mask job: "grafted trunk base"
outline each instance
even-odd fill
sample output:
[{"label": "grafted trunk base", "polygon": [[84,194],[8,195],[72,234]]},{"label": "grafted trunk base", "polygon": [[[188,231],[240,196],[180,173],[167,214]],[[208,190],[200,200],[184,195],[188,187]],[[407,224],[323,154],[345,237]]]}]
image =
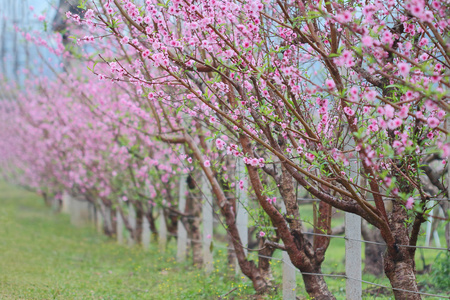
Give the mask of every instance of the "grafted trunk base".
[{"label": "grafted trunk base", "polygon": [[[323,276],[313,275],[303,275],[303,280],[305,284],[305,288],[307,292],[311,299],[318,300],[332,300],[336,299],[331,292],[330,292],[326,283]],[[321,272],[320,268],[313,273],[321,273]]]},{"label": "grafted trunk base", "polygon": [[[411,259],[407,259],[400,261],[395,261],[388,256],[385,259],[385,272],[388,277],[393,288],[402,289],[398,290],[393,290],[394,294],[396,300],[417,300],[422,299],[420,295],[413,292],[417,292],[419,291],[416,280],[416,277],[414,267],[414,263]],[[405,290],[412,291],[412,292],[407,292],[400,290]]]}]

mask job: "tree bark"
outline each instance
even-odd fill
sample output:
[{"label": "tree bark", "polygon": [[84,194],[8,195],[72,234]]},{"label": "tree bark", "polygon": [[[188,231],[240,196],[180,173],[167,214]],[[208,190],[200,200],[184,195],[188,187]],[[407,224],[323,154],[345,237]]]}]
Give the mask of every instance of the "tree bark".
[{"label": "tree bark", "polygon": [[137,201],[135,206],[136,212],[136,227],[134,230],[134,239],[136,243],[141,244],[142,240],[143,222],[144,213],[142,203],[138,201]]},{"label": "tree bark", "polygon": [[153,206],[150,205],[146,213],[145,212],[145,217],[146,217],[149,223],[150,230],[152,235],[152,240],[155,242],[157,242],[158,238],[158,231],[156,227],[155,218],[153,214]]},{"label": "tree bark", "polygon": [[192,252],[193,264],[198,267],[201,267],[203,263],[202,248],[202,240],[200,227],[201,219],[201,208],[200,201],[197,200],[202,197],[197,193],[193,193],[190,191],[186,199],[186,208],[185,213],[194,217],[185,221],[188,236],[191,240],[191,248]]},{"label": "tree bark", "polygon": [[[421,299],[421,295],[414,293],[419,291],[416,280],[414,256],[407,247],[400,247],[397,245],[409,245],[409,240],[408,229],[403,222],[407,219],[407,212],[398,201],[393,201],[393,212],[389,215],[390,227],[396,241],[394,248],[386,252],[384,265],[385,273],[389,279],[391,284],[394,289],[393,291],[396,300],[414,300]],[[406,292],[401,290],[406,290],[412,292]]]},{"label": "tree bark", "polygon": [[[395,288],[393,291],[396,300],[417,300],[422,298],[419,294],[415,294],[414,292],[418,292],[418,287],[416,281],[415,268],[413,267],[414,263],[413,259],[407,258],[397,261],[388,254],[385,258],[385,272],[390,281],[393,288]],[[400,291],[402,290],[407,290],[412,292]],[[402,289],[400,290],[394,290],[396,289]]]}]

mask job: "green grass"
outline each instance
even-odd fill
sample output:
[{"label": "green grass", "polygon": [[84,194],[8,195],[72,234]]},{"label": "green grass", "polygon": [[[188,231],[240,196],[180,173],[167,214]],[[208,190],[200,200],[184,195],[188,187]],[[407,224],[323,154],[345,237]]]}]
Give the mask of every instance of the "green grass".
[{"label": "green grass", "polygon": [[[93,227],[76,228],[70,225],[69,216],[54,213],[50,208],[44,206],[42,199],[37,195],[0,183],[0,299],[216,299],[232,290],[227,299],[250,299],[254,293],[251,282],[226,266],[226,251],[217,244],[214,250],[215,268],[211,276],[206,276],[202,271],[191,266],[189,262],[181,264],[175,262],[175,242],[170,242],[166,253],[160,253],[155,244],[147,251],[139,247],[120,246],[111,239],[98,234]],[[341,239],[332,239],[323,267],[323,273],[331,274],[344,273],[345,240]],[[329,287],[338,299],[345,299],[345,279],[326,277]],[[418,276],[418,281],[428,285],[423,291],[442,294],[446,292],[434,288],[429,274]],[[282,275],[281,264],[278,260],[272,260],[275,285],[280,288]],[[306,300],[307,297],[301,277],[298,272],[297,281],[297,295]],[[427,264],[432,263],[438,251],[424,249],[423,253]],[[362,279],[390,286],[386,278],[380,279],[364,274]],[[366,291],[363,299],[393,299],[391,295],[379,296],[375,297]],[[263,299],[282,299],[281,293],[274,292]],[[418,250],[417,257],[417,270],[423,269]],[[274,257],[281,258],[281,252],[276,251]],[[363,289],[373,288],[369,285],[363,284]],[[441,237],[445,236],[440,227]]]},{"label": "green grass", "polygon": [[253,292],[250,282],[243,280],[230,270],[226,270],[223,263],[225,256],[220,249],[216,251],[216,269],[211,276],[205,276],[202,271],[185,264],[179,264],[174,261],[175,249],[171,246],[164,255],[159,253],[155,246],[146,251],[139,247],[130,248],[118,245],[112,240],[97,234],[93,228],[75,228],[70,225],[68,216],[53,213],[50,209],[44,206],[41,197],[0,183],[0,202],[2,206],[0,213],[0,299],[214,299],[238,286],[232,295],[244,299]]}]

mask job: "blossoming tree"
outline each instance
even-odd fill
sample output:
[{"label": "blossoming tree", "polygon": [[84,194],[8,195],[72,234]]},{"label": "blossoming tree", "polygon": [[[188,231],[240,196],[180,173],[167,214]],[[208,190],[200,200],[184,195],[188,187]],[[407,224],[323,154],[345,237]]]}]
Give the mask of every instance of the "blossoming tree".
[{"label": "blossoming tree", "polygon": [[[109,111],[120,114],[112,120],[114,130],[132,115],[125,128],[134,128],[121,142],[126,152],[148,153],[146,148],[154,145],[144,138],[128,139],[140,131],[169,145],[184,144],[186,162],[193,157],[208,180],[227,225],[241,269],[252,281],[256,290],[263,293],[268,287],[266,268],[251,261],[246,256],[235,222],[235,206],[227,193],[234,188],[244,188],[243,181],[233,188],[225,168],[239,161],[245,163],[252,193],[276,230],[272,235],[261,230],[260,237],[266,238],[265,249],[279,248],[287,252],[294,266],[304,273],[303,278],[307,292],[316,299],[334,298],[322,276],[308,274],[320,274],[330,238],[319,235],[330,232],[331,207],[360,216],[379,230],[387,248],[384,258],[384,270],[392,285],[396,299],[420,299],[415,278],[415,249],[421,225],[426,219],[433,195],[427,192],[419,176],[427,175],[433,183],[440,180],[422,165],[430,154],[446,163],[450,148],[447,142],[446,114],[449,110],[448,100],[450,47],[446,39],[448,32],[448,5],[443,1],[329,1],[206,1],[174,0],[163,3],[156,1],[105,0],[89,3],[83,18],[68,12],[67,17],[91,32],[78,38],[78,44],[86,43],[100,53],[97,68],[91,64],[90,68],[100,81],[118,85],[127,92],[122,104]],[[318,235],[312,243],[304,237],[294,186],[295,182],[320,201],[315,231]],[[102,109],[109,104],[97,100],[85,107]],[[287,211],[282,213],[275,197],[280,194]],[[207,144],[206,137],[214,139],[215,151]],[[141,167],[137,164],[130,164],[131,174]],[[83,124],[86,136],[92,135]],[[139,190],[146,181],[134,186]],[[99,194],[105,187],[98,183]]]},{"label": "blossoming tree", "polygon": [[[85,23],[94,27],[102,27],[138,55],[139,61],[150,68],[157,68],[159,77],[167,78],[167,85],[184,88],[183,102],[173,102],[180,110],[221,124],[222,128],[236,131],[239,136],[239,144],[229,148],[228,153],[242,158],[247,165],[250,181],[261,206],[275,225],[294,266],[303,271],[316,270],[323,259],[317,251],[326,248],[327,240],[310,245],[300,238],[299,215],[292,194],[292,178],[321,201],[321,212],[324,217],[332,206],[359,215],[379,229],[386,244],[385,271],[391,282],[397,299],[413,299],[421,297],[398,289],[417,291],[414,262],[415,246],[421,225],[424,221],[430,195],[425,194],[419,179],[421,156],[440,150],[445,158],[450,153],[443,121],[448,110],[448,82],[449,46],[445,40],[448,30],[446,4],[440,1],[336,2],[306,1],[170,1],[164,4],[147,0],[144,6],[130,1],[102,1],[100,10],[87,12]],[[283,215],[267,198],[259,168],[279,180],[288,215]],[[305,275],[304,279],[309,293],[317,298],[329,296],[323,278]],[[130,70],[121,69],[120,74],[140,82],[152,93],[152,76],[147,78]],[[166,100],[169,94],[162,88],[157,95]],[[351,170],[354,159],[359,162],[357,172]],[[211,178],[208,165],[204,163],[204,172]],[[386,209],[386,201],[392,202],[392,209]],[[113,66],[111,78],[118,79]],[[79,17],[68,15],[80,23]],[[411,218],[411,226],[404,223]]]}]

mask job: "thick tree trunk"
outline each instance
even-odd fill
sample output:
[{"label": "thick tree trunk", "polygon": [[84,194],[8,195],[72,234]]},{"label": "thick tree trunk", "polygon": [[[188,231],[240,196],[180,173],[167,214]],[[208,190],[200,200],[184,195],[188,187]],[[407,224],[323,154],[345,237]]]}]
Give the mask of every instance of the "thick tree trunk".
[{"label": "thick tree trunk", "polygon": [[[385,256],[385,273],[389,279],[392,287],[394,288],[393,292],[396,300],[414,300],[421,299],[421,295],[414,293],[419,291],[416,280],[414,256],[414,252],[410,252],[408,247],[396,246],[399,245],[409,245],[409,240],[408,229],[404,223],[407,218],[407,214],[405,208],[397,201],[393,201],[393,210],[389,217],[390,228],[395,238],[396,242],[393,249],[388,249]],[[401,290],[406,290],[412,292],[406,292]]]},{"label": "thick tree trunk", "polygon": [[[396,261],[388,254],[385,259],[385,272],[390,281],[393,288],[394,295],[396,300],[414,300],[421,299],[421,295],[413,293],[418,291],[418,287],[416,282],[416,278],[414,266],[414,261],[411,259],[407,259]],[[401,290],[405,290],[411,291],[413,292],[409,292],[401,291]],[[396,289],[402,289],[398,290],[394,290]]]},{"label": "thick tree trunk", "polygon": [[[310,298],[316,300],[327,300],[336,299],[331,293],[328,289],[328,287],[325,281],[323,276],[315,275],[303,275],[303,279],[305,286],[305,288]],[[313,273],[321,274],[321,267],[319,267],[314,269]]]},{"label": "thick tree trunk", "polygon": [[[273,282],[273,277],[272,270],[270,266],[270,258],[266,258],[268,257],[272,257],[273,254],[275,250],[275,248],[269,247],[264,247],[264,243],[263,239],[261,239],[259,245],[260,250],[258,252],[259,255],[261,255],[258,260],[258,267],[260,270],[262,275],[267,283],[268,283],[269,287],[273,287],[272,280]],[[274,242],[278,242],[280,240],[275,238]]]}]

